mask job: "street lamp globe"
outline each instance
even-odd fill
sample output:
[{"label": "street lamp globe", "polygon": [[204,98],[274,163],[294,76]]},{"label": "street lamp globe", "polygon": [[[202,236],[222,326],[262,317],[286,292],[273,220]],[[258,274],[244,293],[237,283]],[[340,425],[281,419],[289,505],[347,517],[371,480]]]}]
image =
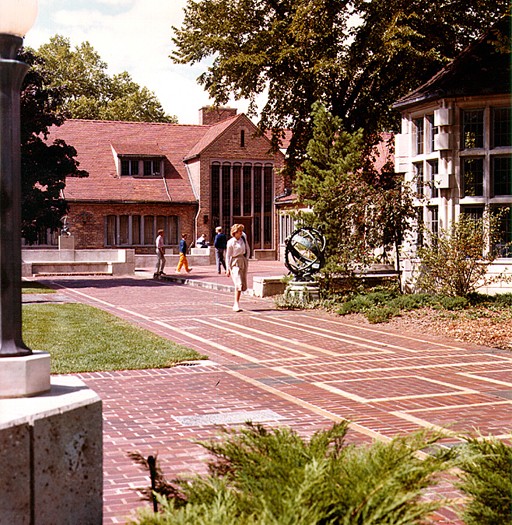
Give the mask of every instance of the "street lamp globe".
[{"label": "street lamp globe", "polygon": [[0,34],[9,34],[24,37],[27,32],[33,25],[37,16],[38,4],[37,0],[0,0]]}]

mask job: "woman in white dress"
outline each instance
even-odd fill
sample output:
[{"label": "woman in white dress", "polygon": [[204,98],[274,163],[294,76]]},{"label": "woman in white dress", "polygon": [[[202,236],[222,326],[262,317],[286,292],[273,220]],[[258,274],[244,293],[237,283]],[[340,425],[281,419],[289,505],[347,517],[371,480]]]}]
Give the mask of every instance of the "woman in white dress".
[{"label": "woman in white dress", "polygon": [[237,312],[241,311],[239,304],[242,291],[247,290],[247,281],[248,259],[250,253],[250,249],[248,243],[247,238],[243,231],[245,227],[241,224],[234,224],[231,228],[231,237],[227,243],[226,254],[227,275],[231,277],[235,286],[233,311]]}]

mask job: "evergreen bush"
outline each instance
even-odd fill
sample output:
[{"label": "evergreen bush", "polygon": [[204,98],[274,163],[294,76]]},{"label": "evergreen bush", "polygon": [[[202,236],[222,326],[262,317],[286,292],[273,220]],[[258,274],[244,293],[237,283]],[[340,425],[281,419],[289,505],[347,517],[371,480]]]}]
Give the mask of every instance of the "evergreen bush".
[{"label": "evergreen bush", "polygon": [[462,450],[460,468],[462,472],[460,488],[470,498],[462,514],[465,525],[512,525],[512,448],[496,438],[483,439],[467,439],[467,444]]},{"label": "evergreen bush", "polygon": [[[419,459],[419,451],[437,442],[442,435],[422,432],[405,438],[396,438],[386,443],[377,442],[370,445],[346,445],[344,441],[349,424],[342,422],[327,430],[318,432],[308,440],[303,439],[295,431],[285,428],[267,429],[260,425],[247,424],[240,430],[226,430],[227,439],[201,444],[214,456],[208,465],[209,475],[185,480],[174,480],[174,488],[165,492],[171,496],[168,501],[161,500],[161,512],[157,514],[143,510],[135,523],[142,525],[222,525],[309,525],[333,523],[347,525],[376,525],[421,524],[436,509],[443,505],[444,501],[428,501],[421,497],[424,491],[436,483],[437,474],[451,466],[454,452],[447,450]],[[173,499],[172,494],[180,494],[179,498]]]}]

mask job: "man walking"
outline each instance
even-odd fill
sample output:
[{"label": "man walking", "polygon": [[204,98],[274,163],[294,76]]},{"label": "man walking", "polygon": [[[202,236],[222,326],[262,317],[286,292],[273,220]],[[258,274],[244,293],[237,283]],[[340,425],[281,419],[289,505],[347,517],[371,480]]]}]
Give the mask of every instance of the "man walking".
[{"label": "man walking", "polygon": [[219,275],[221,272],[221,266],[223,267],[225,272],[227,271],[224,254],[226,249],[227,243],[227,236],[222,232],[222,228],[223,227],[219,226],[215,228],[216,234],[214,241],[217,271]]},{"label": "man walking", "polygon": [[157,260],[155,269],[154,278],[158,278],[162,275],[165,275],[163,271],[165,266],[166,261],[165,257],[164,238],[164,230],[159,228],[158,233],[156,240],[156,248]]}]

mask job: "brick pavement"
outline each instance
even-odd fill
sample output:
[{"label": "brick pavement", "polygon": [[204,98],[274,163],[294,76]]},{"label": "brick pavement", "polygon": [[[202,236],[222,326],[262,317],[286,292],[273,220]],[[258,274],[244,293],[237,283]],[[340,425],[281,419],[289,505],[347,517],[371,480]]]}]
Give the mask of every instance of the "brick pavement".
[{"label": "brick pavement", "polygon": [[[133,323],[208,355],[209,360],[171,369],[80,374],[81,378],[104,399],[104,524],[125,523],[136,507],[143,505],[135,488],[148,485],[147,476],[125,455],[134,449],[146,456],[157,452],[167,476],[205,471],[205,452],[195,441],[218,437],[218,423],[237,424],[249,419],[271,425],[289,425],[305,436],[345,418],[351,421],[348,442],[367,443],[374,439],[385,440],[426,427],[449,429],[451,436],[445,441],[447,445],[461,441],[458,434],[475,432],[507,439],[512,428],[512,353],[458,342],[444,337],[389,332],[384,325],[358,325],[318,311],[277,311],[272,300],[243,296],[241,313],[231,312],[231,293],[138,277],[131,278],[55,278],[50,282],[66,296],[104,309]],[[276,266],[253,264],[253,274],[275,275]],[[455,516],[447,510],[436,515],[436,523],[457,524]],[[226,278],[203,270],[204,275],[195,278],[226,284]],[[442,483],[436,494],[454,496],[451,487]]]}]

